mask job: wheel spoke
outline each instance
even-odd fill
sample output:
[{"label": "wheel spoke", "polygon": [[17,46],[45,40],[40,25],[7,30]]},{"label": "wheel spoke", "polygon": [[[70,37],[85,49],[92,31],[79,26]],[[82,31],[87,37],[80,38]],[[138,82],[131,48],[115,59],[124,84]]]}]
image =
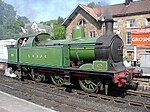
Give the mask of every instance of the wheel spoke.
[{"label": "wheel spoke", "polygon": [[98,90],[98,86],[99,82],[96,77],[95,79],[92,78],[86,78],[88,79],[84,78],[84,79],[80,79],[79,82],[80,86],[84,91],[89,93],[96,92]]},{"label": "wheel spoke", "polygon": [[88,85],[86,83],[85,87],[88,88]]},{"label": "wheel spoke", "polygon": [[60,77],[60,79],[58,79],[62,82],[65,80]]},{"label": "wheel spoke", "polygon": [[30,76],[32,79],[33,80],[37,82],[41,82],[43,79],[43,75],[38,73],[33,73],[35,74],[31,74]]},{"label": "wheel spoke", "polygon": [[89,83],[88,87],[89,91],[91,89],[91,85]]},{"label": "wheel spoke", "polygon": [[37,79],[41,79],[42,77],[43,76],[39,75],[38,74]]},{"label": "wheel spoke", "polygon": [[58,74],[55,74],[51,76],[51,79],[53,83],[54,84],[58,86],[62,86],[64,84],[64,80],[63,76],[62,76]]},{"label": "wheel spoke", "polygon": [[96,87],[97,85],[95,83],[91,82],[91,86],[92,85]]},{"label": "wheel spoke", "polygon": [[91,85],[91,89],[94,89],[94,87],[91,83],[90,87]]},{"label": "wheel spoke", "polygon": [[60,78],[58,81],[58,84],[62,84],[62,82]]}]

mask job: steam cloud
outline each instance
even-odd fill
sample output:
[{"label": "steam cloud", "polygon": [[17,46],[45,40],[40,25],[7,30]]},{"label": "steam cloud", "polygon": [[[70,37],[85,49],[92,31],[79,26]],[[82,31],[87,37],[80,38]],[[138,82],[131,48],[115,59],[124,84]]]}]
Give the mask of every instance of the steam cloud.
[{"label": "steam cloud", "polygon": [[110,4],[109,0],[106,1],[102,0],[98,3],[98,6],[102,8],[103,17],[106,19],[111,19],[112,17],[112,12],[110,6],[109,8]]},{"label": "steam cloud", "polygon": [[5,68],[5,72],[4,75],[10,77],[14,78],[15,76],[16,78],[16,74],[9,72],[12,70],[9,68]]},{"label": "steam cloud", "polygon": [[[42,21],[46,21],[54,19],[57,19],[59,15],[60,16],[65,18],[66,17],[67,17],[77,4],[81,3],[82,4],[86,4],[92,2],[91,0],[35,0],[37,1],[33,0],[5,0],[6,2],[7,3],[8,3],[14,6],[16,11],[17,11],[17,14],[22,16],[26,16],[27,17],[32,21],[34,20],[38,22]],[[98,0],[94,0],[95,3],[100,1]]]},{"label": "steam cloud", "polygon": [[[66,18],[77,5],[78,3],[87,5],[85,4],[92,2],[98,3],[99,1],[102,5],[103,6],[107,6],[113,3],[114,4],[120,3],[124,3],[126,1],[124,0],[107,0],[107,3],[106,0],[92,0],[94,1],[88,0],[35,0],[4,0],[4,2],[8,3],[14,6],[17,13],[19,15],[28,17],[31,21],[36,21],[36,22],[52,20],[53,19],[57,19],[59,15],[60,16]],[[111,15],[111,11],[105,10],[104,11],[104,15]],[[138,0],[133,0],[136,1]]]}]

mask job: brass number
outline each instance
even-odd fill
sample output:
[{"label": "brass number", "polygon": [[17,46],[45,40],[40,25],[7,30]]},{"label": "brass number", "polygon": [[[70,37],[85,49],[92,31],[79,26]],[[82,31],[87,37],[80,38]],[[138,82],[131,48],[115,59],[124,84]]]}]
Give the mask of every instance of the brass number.
[{"label": "brass number", "polygon": [[98,64],[97,66],[99,70],[102,70],[103,65],[102,64]]}]

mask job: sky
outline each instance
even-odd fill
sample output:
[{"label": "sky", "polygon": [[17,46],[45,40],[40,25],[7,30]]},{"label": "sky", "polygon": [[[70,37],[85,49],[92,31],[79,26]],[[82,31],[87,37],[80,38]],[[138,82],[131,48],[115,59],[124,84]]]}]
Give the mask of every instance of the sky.
[{"label": "sky", "polygon": [[[91,2],[96,2],[94,3],[101,2],[107,1],[107,3],[105,2],[105,4],[109,5],[123,3],[126,1],[124,0],[91,0],[3,0],[4,2],[12,5],[17,13],[17,15],[22,16],[26,16],[31,21],[39,22],[43,21],[43,22],[55,19],[57,19],[59,16],[65,18],[73,11],[78,4],[85,4],[85,5]],[[135,1],[137,0],[133,0]]]}]

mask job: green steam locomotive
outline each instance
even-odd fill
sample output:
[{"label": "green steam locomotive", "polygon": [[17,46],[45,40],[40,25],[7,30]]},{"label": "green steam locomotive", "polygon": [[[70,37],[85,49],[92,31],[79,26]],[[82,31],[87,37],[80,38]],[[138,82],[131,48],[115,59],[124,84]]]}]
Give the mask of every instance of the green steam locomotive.
[{"label": "green steam locomotive", "polygon": [[113,33],[113,20],[109,19],[105,21],[106,33],[102,36],[98,38],[83,38],[84,36],[83,30],[81,26],[76,26],[73,30],[73,38],[70,40],[56,40],[50,39],[50,35],[47,33],[42,33],[35,35],[25,36],[18,39],[16,45],[8,48],[8,68],[12,68],[12,70],[20,79],[24,76],[30,76],[34,80],[38,82],[50,78],[55,85],[60,86],[67,84],[67,85],[79,83],[80,87],[85,91],[89,93],[105,90],[105,94],[108,94],[108,87],[112,84],[120,88],[129,87],[133,89],[137,87],[136,83],[133,83],[132,80],[133,75],[137,75],[141,73],[133,69],[129,69],[124,66],[123,61],[123,44],[122,40],[118,35]]}]

